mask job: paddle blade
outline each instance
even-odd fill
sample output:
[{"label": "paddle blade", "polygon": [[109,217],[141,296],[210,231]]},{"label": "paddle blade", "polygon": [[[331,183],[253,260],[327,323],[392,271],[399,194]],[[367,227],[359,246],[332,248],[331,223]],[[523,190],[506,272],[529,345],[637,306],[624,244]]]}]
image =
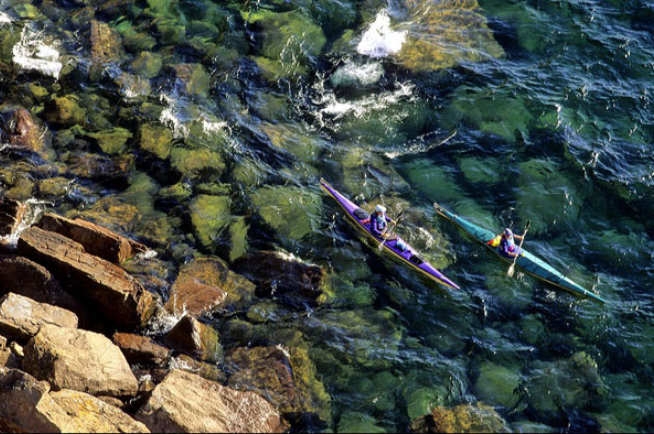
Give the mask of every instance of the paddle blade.
[{"label": "paddle blade", "polygon": [[515,273],[515,263],[512,263],[510,267],[507,272],[507,274],[509,277],[513,277]]},{"label": "paddle blade", "polygon": [[383,251],[385,243],[385,241],[384,241],[380,243],[378,247],[378,251],[381,252]]}]

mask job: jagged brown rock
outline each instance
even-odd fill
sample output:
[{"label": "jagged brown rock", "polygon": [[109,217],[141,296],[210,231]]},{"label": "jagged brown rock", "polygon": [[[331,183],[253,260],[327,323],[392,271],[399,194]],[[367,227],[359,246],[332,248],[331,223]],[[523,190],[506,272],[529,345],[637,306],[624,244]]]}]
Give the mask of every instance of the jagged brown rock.
[{"label": "jagged brown rock", "polygon": [[154,297],[121,268],[113,264],[86,253],[81,245],[59,234],[33,227],[24,232],[18,243],[19,253],[46,266],[60,278],[65,278],[68,284],[81,296],[92,303],[97,310],[117,328],[132,328],[144,326],[155,310]]},{"label": "jagged brown rock", "polygon": [[21,108],[17,108],[4,111],[0,114],[0,118],[2,122],[0,138],[11,146],[18,148],[36,152],[40,152],[44,150],[46,133],[42,126],[38,125],[32,115],[28,110]]},{"label": "jagged brown rock", "polygon": [[217,362],[222,360],[223,356],[223,349],[220,343],[218,333],[215,329],[200,322],[194,318],[187,315],[180,320],[166,336],[166,342],[174,348],[182,352],[204,361],[211,362]]},{"label": "jagged brown rock", "polygon": [[5,197],[0,197],[0,237],[6,237],[13,233],[22,219],[22,218],[28,210],[27,206],[24,204]]},{"label": "jagged brown rock", "polygon": [[165,367],[170,359],[171,350],[164,347],[153,342],[152,338],[124,333],[114,333],[113,338],[114,344],[118,346],[131,364],[144,364],[159,367]]},{"label": "jagged brown rock", "polygon": [[146,433],[150,431],[142,424],[137,422],[121,411],[89,395],[80,392],[65,390],[52,393],[47,382],[41,382],[21,371],[0,368],[0,432],[49,432],[53,433],[76,432],[87,432],[98,433],[103,432]]},{"label": "jagged brown rock", "polygon": [[227,381],[226,373],[215,364],[201,362],[183,354],[182,354],[172,360],[171,366],[177,369],[193,373],[205,379],[223,384]]},{"label": "jagged brown rock", "polygon": [[80,219],[71,220],[54,214],[45,214],[37,226],[42,229],[49,231],[58,233],[81,244],[87,253],[101,258],[118,265],[132,257],[135,252],[142,252],[148,249],[144,246],[109,230]]},{"label": "jagged brown rock", "polygon": [[157,387],[150,398],[137,414],[136,418],[147,426],[151,431],[165,433],[174,432],[197,433],[220,432],[282,432],[285,428],[279,415],[271,404],[254,392],[241,392],[223,386],[190,373],[174,370]]},{"label": "jagged brown rock", "polygon": [[49,324],[62,327],[77,328],[78,324],[78,319],[76,315],[70,311],[46,304],[36,302],[26,297],[11,293],[0,299],[0,332],[11,338],[22,342],[26,342],[37,334],[44,325]]},{"label": "jagged brown rock", "polygon": [[120,349],[104,336],[99,334],[75,329],[46,325],[40,331],[29,343],[25,349],[24,370],[38,379],[48,381],[56,390],[67,389],[80,391],[94,395],[103,395],[117,397],[132,397],[138,392],[138,382]]},{"label": "jagged brown rock", "polygon": [[187,313],[194,316],[199,316],[209,313],[219,307],[226,307],[245,302],[251,298],[255,290],[254,284],[245,278],[231,271],[223,261],[213,258],[201,258],[193,261],[183,266],[172,288],[169,300],[165,307],[167,311],[173,314]]}]

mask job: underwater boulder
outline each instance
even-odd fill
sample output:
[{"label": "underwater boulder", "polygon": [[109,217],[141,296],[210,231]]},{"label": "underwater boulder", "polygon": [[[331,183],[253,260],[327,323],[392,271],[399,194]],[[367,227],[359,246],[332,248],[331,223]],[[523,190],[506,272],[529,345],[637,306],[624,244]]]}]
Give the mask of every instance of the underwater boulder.
[{"label": "underwater boulder", "polygon": [[387,431],[377,425],[375,418],[370,415],[364,413],[348,411],[341,415],[338,425],[337,433],[384,433]]},{"label": "underwater boulder", "polygon": [[232,272],[222,260],[212,257],[196,259],[182,267],[172,287],[169,300],[165,307],[168,312],[178,315],[183,312],[187,312],[191,315],[199,316],[210,313],[218,308],[230,308],[247,305],[255,293],[255,285],[244,277]]},{"label": "underwater boulder", "polygon": [[77,125],[84,125],[87,117],[87,110],[79,106],[79,99],[75,96],[70,95],[68,96],[54,98],[45,105],[44,114],[44,118],[47,123],[59,128],[65,128]]},{"label": "underwater boulder", "polygon": [[232,222],[231,213],[231,199],[227,196],[221,196],[199,195],[190,203],[189,210],[196,237],[202,246],[206,248],[210,248],[215,247],[217,241]]},{"label": "underwater boulder", "polygon": [[171,152],[171,163],[174,168],[184,175],[190,178],[198,178],[204,173],[208,173],[214,175],[220,175],[225,170],[226,165],[222,156],[218,153],[208,149],[202,149],[194,150],[181,147],[175,147]]},{"label": "underwater boulder", "polygon": [[186,94],[201,97],[207,97],[211,86],[211,76],[201,64],[193,64],[187,63],[185,64],[177,64],[170,66],[176,81],[176,85],[180,87]]},{"label": "underwater boulder", "polygon": [[101,21],[93,20],[90,25],[89,36],[89,45],[92,64],[101,65],[108,63],[116,62],[120,60],[121,39],[119,33],[115,31],[107,24]]},{"label": "underwater boulder", "polygon": [[314,417],[324,422],[331,420],[331,398],[318,378],[317,371],[306,350],[299,348],[293,348],[287,349],[280,346],[274,347],[237,348],[228,353],[225,361],[230,373],[228,386],[243,390],[258,392],[276,406],[283,415],[293,421],[301,418]]},{"label": "underwater boulder", "polygon": [[521,380],[520,374],[507,367],[501,366],[491,362],[485,362],[479,368],[479,375],[475,384],[476,391],[477,395],[482,401],[507,408],[512,409],[519,403],[519,396],[516,392],[520,386]]},{"label": "underwater boulder", "polygon": [[133,99],[141,97],[146,97],[150,95],[152,91],[149,80],[143,78],[138,76],[123,72],[115,80],[116,84],[118,85],[120,94],[128,99]]},{"label": "underwater boulder", "polygon": [[415,72],[432,71],[452,67],[465,62],[476,62],[504,56],[504,50],[495,40],[477,0],[407,0],[406,4],[410,18],[406,40],[397,56],[398,61],[407,68]]},{"label": "underwater boulder", "polygon": [[173,143],[173,134],[169,129],[159,125],[153,124],[143,124],[139,131],[139,145],[142,150],[153,154],[158,158],[164,160],[168,159],[172,151]]},{"label": "underwater boulder", "polygon": [[266,186],[257,190],[251,197],[253,204],[258,210],[265,222],[278,232],[281,236],[299,240],[313,232],[314,225],[320,213],[322,202],[321,197],[309,191],[292,186]]},{"label": "underwater boulder", "polygon": [[99,147],[104,153],[117,156],[123,154],[127,148],[127,142],[132,139],[133,135],[129,130],[117,127],[110,130],[107,130],[94,133],[88,133],[87,136],[95,141]]},{"label": "underwater boulder", "polygon": [[130,67],[133,73],[144,78],[151,79],[157,77],[162,70],[163,64],[162,56],[159,54],[145,51],[147,52],[140,52],[131,63]]},{"label": "underwater boulder", "polygon": [[348,190],[355,194],[363,194],[367,197],[377,196],[389,193],[389,192],[408,193],[411,187],[397,171],[381,157],[377,153],[365,150],[358,147],[352,146],[349,150],[335,155],[334,159],[342,164],[343,168],[342,176],[343,176],[342,182]]},{"label": "underwater boulder", "polygon": [[435,407],[429,415],[414,420],[411,425],[411,431],[415,433],[476,433],[480,432],[489,433],[500,433],[509,432],[509,428],[503,418],[491,407],[480,403],[475,404],[461,405],[451,408],[440,406]]},{"label": "underwater boulder", "polygon": [[263,123],[260,127],[263,132],[267,135],[273,148],[282,152],[287,152],[295,158],[304,162],[314,162],[319,156],[321,150],[327,148],[328,142],[321,137],[314,134],[302,127],[294,124],[270,123]]}]

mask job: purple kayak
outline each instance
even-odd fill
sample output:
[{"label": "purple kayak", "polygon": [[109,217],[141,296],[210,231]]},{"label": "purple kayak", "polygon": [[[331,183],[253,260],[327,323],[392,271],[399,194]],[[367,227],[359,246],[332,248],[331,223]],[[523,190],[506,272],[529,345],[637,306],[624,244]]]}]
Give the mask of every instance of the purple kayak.
[{"label": "purple kayak", "polygon": [[[456,289],[460,289],[460,287],[449,279],[430,264],[422,259],[417,251],[410,246],[402,239],[397,236],[397,239],[387,241],[384,245],[384,251],[389,254],[396,260],[418,272],[425,277],[449,288]],[[377,237],[371,232],[369,220],[370,220],[370,215],[354,203],[342,195],[329,184],[321,178],[320,184],[323,190],[331,196],[343,209],[356,228],[378,243],[382,243],[383,239]]]}]

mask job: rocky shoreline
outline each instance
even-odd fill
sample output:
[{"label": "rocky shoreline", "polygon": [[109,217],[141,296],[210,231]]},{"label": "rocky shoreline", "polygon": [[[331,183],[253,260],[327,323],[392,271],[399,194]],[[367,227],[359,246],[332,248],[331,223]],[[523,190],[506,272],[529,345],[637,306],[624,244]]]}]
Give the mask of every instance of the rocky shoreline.
[{"label": "rocky shoreline", "polygon": [[[316,397],[329,399],[321,385],[313,390],[306,387],[308,383],[320,384],[315,379],[315,369],[305,354],[298,354],[298,350],[279,347],[236,348],[225,355],[217,330],[201,321],[202,317],[225,303],[238,303],[242,298],[255,293],[257,285],[232,271],[218,258],[200,258],[186,265],[181,271],[173,286],[170,300],[164,304],[160,296],[147,291],[138,279],[125,271],[120,264],[148,252],[145,246],[83,220],[71,220],[47,213],[28,229],[23,220],[28,211],[28,205],[4,198],[0,202],[0,297],[0,432],[284,432],[299,418],[310,416],[318,408],[321,420],[329,415],[329,405],[311,408]],[[163,316],[175,319],[175,324],[162,335],[148,336],[146,325]]]}]

